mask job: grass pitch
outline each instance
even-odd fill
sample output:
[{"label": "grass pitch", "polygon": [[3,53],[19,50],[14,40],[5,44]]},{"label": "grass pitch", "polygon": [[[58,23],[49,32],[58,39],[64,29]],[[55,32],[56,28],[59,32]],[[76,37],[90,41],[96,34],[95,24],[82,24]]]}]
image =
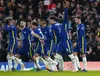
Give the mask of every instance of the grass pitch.
[{"label": "grass pitch", "polygon": [[0,71],[0,76],[100,76],[100,71],[95,71],[81,72],[73,72],[69,71],[59,72],[55,72],[41,71],[37,72],[33,71],[22,71],[8,72],[4,72]]}]

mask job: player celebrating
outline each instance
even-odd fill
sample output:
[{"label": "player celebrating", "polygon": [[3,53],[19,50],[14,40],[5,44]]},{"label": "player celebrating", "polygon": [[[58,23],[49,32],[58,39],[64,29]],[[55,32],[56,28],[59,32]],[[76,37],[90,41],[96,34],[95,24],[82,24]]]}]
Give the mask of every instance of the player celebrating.
[{"label": "player celebrating", "polygon": [[[33,37],[32,41],[33,43],[33,47],[34,53],[33,58],[36,62],[35,64],[34,62],[34,67],[36,68],[33,68],[37,70],[35,71],[39,71],[41,67],[39,65],[39,60],[41,60],[46,66],[46,64],[45,60],[41,57],[40,57],[43,53],[44,55],[43,44],[42,45],[41,40],[34,36]],[[40,28],[38,27],[38,23],[36,21],[32,21],[31,24],[31,28],[34,32],[35,33],[40,36],[40,37],[44,39],[44,37],[42,33]]]},{"label": "player celebrating", "polygon": [[72,47],[71,43],[68,32],[68,27],[67,29],[68,25],[67,27],[68,21],[68,12],[69,2],[65,1],[64,2],[63,4],[64,8],[64,20],[61,27],[61,35],[60,36],[61,42],[59,43],[59,47],[57,49],[57,53],[67,53],[67,54],[71,60],[74,68],[73,72],[77,72],[78,70],[77,66],[76,65],[76,61],[74,55],[72,53],[72,48],[70,47]]},{"label": "player celebrating", "polygon": [[85,72],[87,71],[87,65],[86,52],[86,39],[85,32],[86,34],[85,29],[84,23],[83,25],[81,22],[81,17],[80,16],[76,16],[75,19],[75,20],[77,27],[76,26],[77,29],[76,30],[77,34],[77,38],[76,42],[72,45],[76,48],[74,48],[74,53],[76,60],[78,69],[79,68],[80,70],[79,58],[78,60],[77,53],[80,52],[83,62],[84,68],[82,71]]},{"label": "player celebrating", "polygon": [[17,51],[17,31],[16,27],[13,23],[13,19],[11,17],[7,17],[6,20],[6,25],[5,29],[8,31],[9,37],[9,43],[7,56],[8,64],[9,71],[13,71],[15,69],[12,69],[12,60],[15,61],[15,63],[14,68],[16,65],[16,61],[17,63],[22,64],[19,59],[15,57],[15,56],[17,52],[16,49]]},{"label": "player celebrating", "polygon": [[57,62],[53,61],[50,57],[52,50],[53,39],[53,35],[51,29],[47,26],[46,21],[45,19],[41,19],[40,22],[40,24],[42,28],[41,29],[44,36],[44,57],[48,64],[49,64],[49,68],[52,69],[53,69],[52,64],[53,62],[56,66],[57,64]]},{"label": "player celebrating", "polygon": [[62,56],[56,53],[58,45],[59,45],[60,39],[61,28],[61,24],[57,22],[56,21],[56,17],[54,16],[50,16],[49,19],[50,27],[53,33],[54,40],[54,44],[53,48],[54,48],[52,52],[53,57],[54,55],[54,60],[60,65],[57,65],[57,70],[59,71],[63,71],[63,60]]}]

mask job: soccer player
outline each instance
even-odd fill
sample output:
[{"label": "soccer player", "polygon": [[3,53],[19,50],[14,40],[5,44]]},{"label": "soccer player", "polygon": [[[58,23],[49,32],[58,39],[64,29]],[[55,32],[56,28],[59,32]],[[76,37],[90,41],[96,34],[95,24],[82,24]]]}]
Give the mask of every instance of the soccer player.
[{"label": "soccer player", "polygon": [[53,69],[52,64],[53,63],[57,65],[57,62],[53,61],[50,57],[52,51],[53,41],[53,35],[51,29],[48,27],[45,19],[41,19],[40,22],[42,32],[44,36],[44,57],[49,66],[50,69]]},{"label": "soccer player", "polygon": [[[54,60],[60,65],[57,65],[57,70],[59,71],[63,71],[63,59],[61,55],[56,52],[57,50],[57,48],[60,42],[60,38],[61,28],[61,24],[57,22],[56,21],[56,17],[54,16],[50,16],[49,19],[50,27],[53,33],[54,40],[54,44],[53,48],[54,48],[52,52],[53,57],[54,55]],[[55,68],[55,67],[54,66],[54,68]]]},{"label": "soccer player", "polygon": [[80,53],[80,55],[81,55],[84,67],[85,68],[81,71],[86,72],[87,70],[87,64],[86,51],[86,37],[85,32],[86,34],[85,29],[85,27],[83,23],[82,25],[81,18],[80,16],[76,16],[75,18],[76,26],[77,24],[76,29],[77,35],[77,39],[75,43],[72,45],[75,47],[74,50],[74,54],[76,59],[77,65],[77,66],[80,70],[79,58],[78,60],[77,53],[81,52]]},{"label": "soccer player", "polygon": [[15,65],[13,66],[15,66],[17,61],[18,63],[22,64],[19,59],[15,57],[15,56],[17,52],[17,31],[16,27],[13,23],[13,21],[12,17],[8,17],[4,20],[6,21],[5,28],[8,32],[9,36],[9,42],[7,55],[8,65],[9,71],[13,71],[12,62],[12,60],[15,61]]},{"label": "soccer player", "polygon": [[32,35],[36,37],[37,38],[42,39],[41,36],[40,36],[32,31],[30,28],[26,27],[26,22],[22,21],[21,20],[20,27],[21,25],[22,37],[22,46],[19,51],[17,55],[18,59],[19,58],[23,56],[24,56],[28,59],[27,60],[31,59],[33,62],[34,60],[34,62],[38,68],[39,68],[36,62],[33,57],[32,44],[31,46],[32,39]]},{"label": "soccer player", "polygon": [[[34,63],[34,67],[36,68],[33,68],[37,70],[35,71],[39,71],[41,68],[39,65],[39,60],[41,60],[46,66],[46,63],[44,59],[40,57],[43,53],[44,55],[43,45],[44,44],[42,44],[40,39],[34,36],[33,37],[32,41],[33,43],[33,48],[34,52],[33,59],[37,62]],[[38,27],[38,23],[36,21],[32,21],[31,24],[31,28],[34,32],[35,33],[40,36],[40,37],[44,39],[44,37],[42,33],[40,28]]]},{"label": "soccer player", "polygon": [[76,61],[74,55],[72,54],[72,50],[71,46],[72,48],[71,43],[69,36],[67,27],[68,27],[67,23],[68,25],[68,12],[69,2],[65,1],[63,2],[64,10],[64,20],[61,27],[61,33],[60,37],[61,41],[59,44],[59,47],[57,49],[57,53],[62,53],[60,54],[66,53],[71,60],[73,65],[74,70],[73,71],[73,72],[77,72],[78,70],[77,66],[76,65]]}]

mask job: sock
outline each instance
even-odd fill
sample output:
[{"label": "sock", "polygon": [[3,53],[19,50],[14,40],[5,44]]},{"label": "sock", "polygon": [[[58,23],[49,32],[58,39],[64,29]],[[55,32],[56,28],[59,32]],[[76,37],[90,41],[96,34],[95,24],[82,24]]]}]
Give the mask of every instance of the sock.
[{"label": "sock", "polygon": [[50,58],[49,56],[48,59],[48,60],[52,62],[53,64],[57,65],[58,63]]},{"label": "sock", "polygon": [[38,68],[36,65],[36,63],[34,63],[34,68]]},{"label": "sock", "polygon": [[59,69],[57,70],[61,71],[65,70],[64,69],[63,59],[62,56],[56,53],[57,54],[53,57],[55,57],[55,61],[59,64],[58,67]]},{"label": "sock", "polygon": [[21,66],[21,70],[24,70],[25,67],[21,59],[16,58],[16,60]]},{"label": "sock", "polygon": [[85,70],[87,70],[87,61],[86,57],[84,57],[82,58],[83,62],[83,65]]},{"label": "sock", "polygon": [[81,68],[80,65],[78,56],[76,54],[75,58],[76,60],[76,64],[78,68]]},{"label": "sock", "polygon": [[15,63],[14,66],[15,69],[17,69],[18,63],[17,61],[13,62]]},{"label": "sock", "polygon": [[70,58],[72,62],[74,69],[74,71],[78,71],[77,65],[76,64],[76,60],[73,54],[71,54],[67,56],[71,57]]},{"label": "sock", "polygon": [[39,57],[39,59],[42,63],[46,65],[47,64],[45,60],[41,57]]},{"label": "sock", "polygon": [[8,68],[11,72],[12,68],[12,58],[11,60],[10,55],[7,55],[8,67]]},{"label": "sock", "polygon": [[59,71],[63,71],[64,69],[64,64],[63,59],[61,60],[59,60],[59,65],[58,68],[59,66]]},{"label": "sock", "polygon": [[36,67],[40,69],[41,68],[39,64],[39,57],[37,57],[36,60],[35,65],[38,66]]},{"label": "sock", "polygon": [[12,69],[12,60],[10,59],[8,59],[8,67],[11,72]]}]

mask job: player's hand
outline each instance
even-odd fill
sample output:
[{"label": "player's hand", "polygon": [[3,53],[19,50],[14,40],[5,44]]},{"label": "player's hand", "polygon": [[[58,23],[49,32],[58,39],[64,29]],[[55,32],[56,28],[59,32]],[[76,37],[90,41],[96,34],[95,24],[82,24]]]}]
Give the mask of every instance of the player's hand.
[{"label": "player's hand", "polygon": [[69,8],[69,2],[66,0],[63,2],[63,7],[65,8]]},{"label": "player's hand", "polygon": [[18,42],[18,47],[22,47],[22,42]]},{"label": "player's hand", "polygon": [[44,39],[41,39],[40,41],[44,46]]},{"label": "player's hand", "polygon": [[77,43],[75,42],[73,45],[73,47],[76,47]]}]

